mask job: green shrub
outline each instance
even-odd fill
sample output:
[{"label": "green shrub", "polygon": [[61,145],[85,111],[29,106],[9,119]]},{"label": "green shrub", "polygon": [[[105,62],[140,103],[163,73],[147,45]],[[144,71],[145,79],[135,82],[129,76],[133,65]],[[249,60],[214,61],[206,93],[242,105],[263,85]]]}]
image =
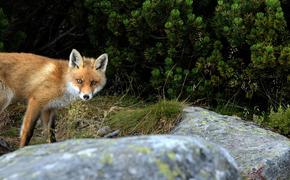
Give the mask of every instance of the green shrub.
[{"label": "green shrub", "polygon": [[263,125],[267,127],[269,127],[277,131],[282,134],[286,135],[290,135],[290,107],[283,108],[282,106],[278,106],[280,107],[275,112],[272,108],[268,115],[265,114],[261,116],[256,116],[254,117],[254,121],[261,125]]},{"label": "green shrub", "polygon": [[[130,76],[136,84],[147,90],[155,89],[155,93],[166,95],[173,98],[185,91],[192,92],[192,86],[195,81],[193,77],[196,72],[191,69],[194,65],[194,58],[200,54],[207,54],[207,46],[211,41],[205,30],[205,25],[203,17],[194,14],[192,8],[192,0],[185,0],[175,1],[171,0],[163,1],[159,0],[155,1],[150,0],[134,2],[126,0],[124,1],[114,1],[110,0],[96,1],[86,0],[87,6],[94,13],[89,16],[91,39],[95,46],[103,49],[110,54],[111,60],[111,74],[123,78],[125,74]],[[106,41],[102,45],[101,38],[95,36],[102,30],[102,35],[106,35]],[[121,83],[113,83],[117,86]]]},{"label": "green shrub", "polygon": [[239,0],[227,1],[219,0],[216,8],[216,12],[212,25],[215,29],[216,36],[222,41],[223,47],[223,59],[217,62],[223,66],[217,68],[220,74],[220,78],[223,80],[222,84],[232,88],[234,93],[241,89],[246,97],[251,99],[254,95],[267,100],[271,104],[277,103],[288,93],[283,92],[283,87],[288,86],[287,77],[289,73],[289,65],[288,61],[289,53],[289,33],[281,6],[279,0],[255,1],[257,0],[245,1]]},{"label": "green shrub", "polygon": [[[224,1],[220,0],[215,3],[181,0],[153,1],[149,0],[133,2],[126,0],[120,1],[106,0],[98,1],[86,0],[86,6],[92,12],[89,16],[89,29],[91,41],[95,47],[109,53],[111,58],[111,67],[110,76],[119,80],[112,84],[119,88],[129,75],[132,87],[139,87],[148,94],[157,94],[171,98],[182,97],[204,98],[208,100],[237,98],[245,101],[254,97],[262,103],[271,105],[277,105],[279,101],[288,99],[289,85],[288,81],[290,49],[289,32],[279,0],[268,0],[264,1],[254,0],[249,1],[235,0]],[[200,12],[208,9],[214,12]]]}]

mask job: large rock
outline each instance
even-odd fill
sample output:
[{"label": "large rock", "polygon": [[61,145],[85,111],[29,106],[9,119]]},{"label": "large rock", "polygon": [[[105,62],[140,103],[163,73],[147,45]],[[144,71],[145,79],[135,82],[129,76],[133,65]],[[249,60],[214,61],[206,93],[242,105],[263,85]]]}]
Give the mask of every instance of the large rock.
[{"label": "large rock", "polygon": [[226,148],[235,159],[243,175],[251,179],[290,179],[290,142],[287,138],[273,132],[261,128],[249,122],[244,121],[237,117],[220,115],[216,113],[197,107],[189,107],[184,110],[183,121],[173,130],[172,134],[181,135],[198,135],[208,140],[218,144]]},{"label": "large rock", "polygon": [[226,179],[230,180],[239,179],[239,174],[237,168],[233,159],[225,150],[203,140],[197,137],[169,136],[147,136],[113,139],[103,139],[95,140],[91,139],[83,140],[71,140],[54,144],[30,146],[0,157],[0,179],[19,179],[23,180],[42,179],[66,179],[70,180],[75,179],[79,180],[84,179],[120,179],[129,180],[148,179],[152,180],[175,179],[194,179],[198,180],[215,179],[221,180]]}]

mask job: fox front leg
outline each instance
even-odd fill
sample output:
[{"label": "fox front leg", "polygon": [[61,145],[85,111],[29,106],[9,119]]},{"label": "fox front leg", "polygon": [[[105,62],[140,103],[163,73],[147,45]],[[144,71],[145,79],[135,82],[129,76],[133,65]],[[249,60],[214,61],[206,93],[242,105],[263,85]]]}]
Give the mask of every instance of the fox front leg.
[{"label": "fox front leg", "polygon": [[33,135],[33,133],[36,123],[37,119],[41,116],[40,115],[41,110],[40,103],[35,100],[34,98],[30,98],[28,102],[28,104],[26,112],[24,116],[24,117],[21,129],[20,140],[20,147],[23,147],[29,144],[30,140]]}]

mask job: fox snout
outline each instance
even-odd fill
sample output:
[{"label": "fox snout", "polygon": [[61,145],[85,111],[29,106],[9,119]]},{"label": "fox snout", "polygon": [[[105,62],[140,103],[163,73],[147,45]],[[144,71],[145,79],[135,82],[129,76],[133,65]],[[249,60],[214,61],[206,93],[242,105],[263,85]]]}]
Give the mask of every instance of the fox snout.
[{"label": "fox snout", "polygon": [[[87,101],[93,98],[94,94],[95,94],[101,90],[102,89],[101,85],[100,87],[96,87],[96,89],[92,90],[88,88],[81,88],[77,86],[70,82],[71,83],[67,83],[67,88],[70,93],[71,94],[75,96],[79,96],[79,98],[85,101]],[[84,90],[87,89],[89,90]]]},{"label": "fox snout", "polygon": [[92,99],[93,96],[92,93],[86,94],[88,93],[80,93],[80,98],[85,101]]}]

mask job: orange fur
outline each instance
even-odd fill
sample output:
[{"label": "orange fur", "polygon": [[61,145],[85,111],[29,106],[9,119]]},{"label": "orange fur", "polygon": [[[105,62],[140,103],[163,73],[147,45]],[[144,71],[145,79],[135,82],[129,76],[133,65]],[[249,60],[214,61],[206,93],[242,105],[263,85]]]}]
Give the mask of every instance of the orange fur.
[{"label": "orange fur", "polygon": [[107,63],[107,55],[105,54],[101,55],[98,59],[87,58],[83,57],[75,50],[73,50],[70,56],[70,61],[56,60],[49,58],[32,54],[24,53],[0,53],[0,114],[12,101],[19,100],[26,100],[28,104],[26,112],[24,116],[21,132],[20,148],[28,144],[33,134],[33,130],[37,119],[41,117],[44,123],[49,130],[49,142],[53,142],[55,138],[53,132],[50,128],[54,126],[54,110],[66,105],[79,97],[84,100],[91,99],[96,93],[102,89],[106,82],[105,72]]}]

